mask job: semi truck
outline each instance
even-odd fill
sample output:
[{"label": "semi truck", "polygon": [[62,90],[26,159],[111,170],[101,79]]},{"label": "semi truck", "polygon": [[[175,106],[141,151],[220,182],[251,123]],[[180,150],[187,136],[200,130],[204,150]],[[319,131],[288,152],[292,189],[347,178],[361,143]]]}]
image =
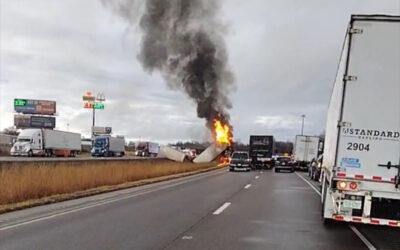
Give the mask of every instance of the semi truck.
[{"label": "semi truck", "polygon": [[135,154],[138,156],[146,157],[153,156],[151,157],[155,157],[158,155],[160,146],[159,145],[158,143],[148,142],[139,142],[137,145]]},{"label": "semi truck", "polygon": [[249,154],[251,161],[251,165],[253,169],[260,169],[262,168],[267,169],[271,169],[274,165],[274,161],[272,157],[274,150],[274,143],[275,145],[274,137],[269,135],[251,135],[249,145]]},{"label": "semi truck", "polygon": [[349,222],[400,227],[400,175],[399,171],[400,149],[400,16],[372,15],[352,15],[349,23],[329,106],[327,119],[325,144],[322,167],[323,171],[321,203],[324,223],[329,223],[336,220]]},{"label": "semi truck", "polygon": [[310,164],[312,160],[317,160],[318,156],[320,138],[316,136],[297,135],[295,139],[295,142],[293,154],[294,165],[295,169],[304,170],[308,170],[309,164]]},{"label": "semi truck", "polygon": [[16,141],[10,151],[11,156],[44,156],[48,157],[55,156],[65,156],[63,157],[76,156],[81,150],[81,134],[63,131],[47,129],[24,129],[19,134]]},{"label": "semi truck", "polygon": [[125,154],[125,141],[124,137],[114,137],[110,135],[102,135],[100,136],[96,136],[93,141],[93,146],[91,151],[91,155],[97,157],[112,157],[116,156],[123,157]]}]

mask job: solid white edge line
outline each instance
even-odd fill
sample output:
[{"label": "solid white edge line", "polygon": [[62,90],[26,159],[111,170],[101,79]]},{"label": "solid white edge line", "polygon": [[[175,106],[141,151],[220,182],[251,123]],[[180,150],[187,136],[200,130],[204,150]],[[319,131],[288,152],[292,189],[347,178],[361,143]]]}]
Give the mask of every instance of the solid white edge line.
[{"label": "solid white edge line", "polygon": [[224,203],[223,205],[213,212],[213,215],[218,215],[222,213],[225,209],[231,205],[231,203],[229,202]]},{"label": "solid white edge line", "polygon": [[[374,247],[372,243],[368,241],[366,237],[355,227],[351,224],[348,224],[349,227],[359,238],[368,248],[370,250],[376,250],[378,249]],[[306,179],[301,175],[296,172],[296,175],[302,179],[304,181],[320,196],[321,196],[321,192],[315,187]]]},{"label": "solid white edge line", "polygon": [[350,229],[359,237],[368,248],[370,250],[376,250],[378,249],[374,247],[366,238],[356,227],[353,226],[355,225],[349,225]]},{"label": "solid white edge line", "polygon": [[295,172],[297,176],[298,176],[304,181],[316,192],[321,196],[321,192],[315,187],[306,179],[302,176],[296,172]]},{"label": "solid white edge line", "polygon": [[247,189],[251,187],[251,184],[247,184],[244,188],[245,189]]},{"label": "solid white edge line", "polygon": [[53,218],[67,214],[76,212],[103,205],[120,201],[132,198],[146,194],[170,188],[176,186],[184,184],[197,180],[222,173],[222,171],[218,171],[214,172],[213,171],[198,175],[187,176],[190,178],[188,179],[182,179],[180,182],[179,179],[174,179],[179,181],[177,182],[163,186],[153,189],[140,192],[140,191],[136,193],[119,198],[112,198],[107,200],[94,203],[81,207],[77,208],[73,208],[65,211],[57,212],[28,220],[18,222],[14,224],[5,225],[4,227],[0,226],[0,232],[21,226],[33,223],[35,222],[47,220]]}]

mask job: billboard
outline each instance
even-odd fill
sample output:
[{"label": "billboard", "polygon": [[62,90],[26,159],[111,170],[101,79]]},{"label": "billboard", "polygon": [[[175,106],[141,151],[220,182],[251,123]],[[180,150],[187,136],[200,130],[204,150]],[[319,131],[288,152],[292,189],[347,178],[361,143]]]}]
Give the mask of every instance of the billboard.
[{"label": "billboard", "polygon": [[30,126],[30,116],[22,115],[14,115],[14,126],[16,126],[16,128],[29,128]]},{"label": "billboard", "polygon": [[56,122],[56,121],[55,117],[37,116],[31,116],[30,122],[30,126],[32,127],[39,128],[55,128]]},{"label": "billboard", "polygon": [[14,110],[19,113],[28,114],[35,114],[50,115],[54,115],[56,112],[56,102],[54,101],[41,100],[23,99],[14,99]]},{"label": "billboard", "polygon": [[102,134],[111,134],[112,130],[112,128],[110,127],[103,127],[95,126],[93,127],[92,128],[92,133],[95,134],[101,135]]},{"label": "billboard", "polygon": [[14,125],[18,128],[46,128],[51,129],[55,128],[56,122],[56,121],[55,117],[41,116],[18,115],[15,115],[14,118]]}]

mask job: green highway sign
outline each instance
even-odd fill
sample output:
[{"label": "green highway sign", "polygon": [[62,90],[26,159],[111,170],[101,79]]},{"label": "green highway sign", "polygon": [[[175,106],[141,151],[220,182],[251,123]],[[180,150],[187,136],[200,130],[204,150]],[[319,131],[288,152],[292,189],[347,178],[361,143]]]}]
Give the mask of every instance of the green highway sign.
[{"label": "green highway sign", "polygon": [[103,110],[105,107],[104,103],[99,102],[95,102],[94,104],[94,108],[97,109]]},{"label": "green highway sign", "polygon": [[17,107],[26,106],[27,101],[24,99],[14,99],[14,106]]}]

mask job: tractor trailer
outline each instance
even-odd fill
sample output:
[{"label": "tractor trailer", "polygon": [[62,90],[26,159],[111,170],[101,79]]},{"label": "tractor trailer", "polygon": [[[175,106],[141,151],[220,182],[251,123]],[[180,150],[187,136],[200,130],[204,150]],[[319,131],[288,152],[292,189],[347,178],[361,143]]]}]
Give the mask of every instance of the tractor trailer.
[{"label": "tractor trailer", "polygon": [[309,165],[312,160],[317,160],[318,156],[318,153],[320,138],[316,136],[297,135],[295,139],[294,152],[293,154],[295,163],[295,168],[298,169],[303,170],[307,170]]},{"label": "tractor trailer", "polygon": [[272,157],[274,152],[275,144],[274,137],[269,135],[251,135],[249,142],[249,154],[251,161],[251,165],[253,169],[262,169],[260,168],[271,169],[274,165],[274,161]]},{"label": "tractor trailer", "polygon": [[47,129],[24,129],[19,134],[16,141],[10,151],[11,156],[45,156],[49,157],[54,156],[65,156],[63,157],[76,156],[81,150],[81,134],[63,131]]},{"label": "tractor trailer", "polygon": [[323,162],[323,173],[321,198],[324,223],[339,221],[400,227],[400,176],[399,172],[400,148],[400,16],[372,15],[353,15],[349,24],[328,111],[326,134]]},{"label": "tractor trailer", "polygon": [[125,154],[125,139],[122,137],[113,137],[109,135],[103,135],[99,136],[96,136],[93,141],[93,146],[91,151],[91,155],[93,156],[108,157],[112,157],[116,156],[123,157]]}]

